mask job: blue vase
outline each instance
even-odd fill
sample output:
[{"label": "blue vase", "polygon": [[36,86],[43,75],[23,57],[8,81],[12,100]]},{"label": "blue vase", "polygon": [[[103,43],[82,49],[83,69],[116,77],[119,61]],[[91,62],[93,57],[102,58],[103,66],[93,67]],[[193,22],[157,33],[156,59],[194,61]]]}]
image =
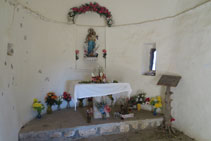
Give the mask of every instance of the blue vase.
[{"label": "blue vase", "polygon": [[37,119],[41,119],[41,112],[38,112],[37,116],[36,117]]},{"label": "blue vase", "polygon": [[153,113],[154,116],[158,115],[157,114],[157,110],[156,112],[157,108],[154,108]]}]

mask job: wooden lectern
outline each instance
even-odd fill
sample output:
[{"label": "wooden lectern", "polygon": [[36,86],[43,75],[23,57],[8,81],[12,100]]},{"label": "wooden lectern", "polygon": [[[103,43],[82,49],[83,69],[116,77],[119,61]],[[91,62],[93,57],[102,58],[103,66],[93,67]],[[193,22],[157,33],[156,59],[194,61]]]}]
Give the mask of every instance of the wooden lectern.
[{"label": "wooden lectern", "polygon": [[157,84],[157,85],[161,85],[166,86],[165,98],[164,102],[165,101],[164,115],[164,119],[163,126],[166,130],[168,130],[169,133],[171,133],[175,134],[175,130],[172,128],[171,124],[173,117],[171,115],[171,103],[172,99],[171,98],[171,94],[172,94],[174,93],[170,91],[171,86],[172,87],[176,87],[178,84],[181,78],[181,76],[164,75],[162,75],[160,79]]}]

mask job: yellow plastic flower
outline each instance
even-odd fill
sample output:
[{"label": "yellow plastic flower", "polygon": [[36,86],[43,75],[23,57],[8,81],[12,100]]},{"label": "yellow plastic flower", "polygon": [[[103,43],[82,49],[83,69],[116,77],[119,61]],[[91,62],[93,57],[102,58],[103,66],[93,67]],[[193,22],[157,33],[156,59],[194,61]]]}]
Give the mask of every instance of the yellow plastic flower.
[{"label": "yellow plastic flower", "polygon": [[150,100],[151,102],[155,100],[155,98],[153,96]]},{"label": "yellow plastic flower", "polygon": [[162,106],[162,104],[160,103],[156,103],[155,106],[155,108],[161,108]]},{"label": "yellow plastic flower", "polygon": [[39,108],[40,107],[41,109],[42,105],[41,103],[34,103],[33,106],[33,108]]},{"label": "yellow plastic flower", "polygon": [[38,101],[38,99],[34,98],[33,103],[39,102]]},{"label": "yellow plastic flower", "polygon": [[156,97],[158,102],[161,102],[161,98],[162,97],[158,96]]}]

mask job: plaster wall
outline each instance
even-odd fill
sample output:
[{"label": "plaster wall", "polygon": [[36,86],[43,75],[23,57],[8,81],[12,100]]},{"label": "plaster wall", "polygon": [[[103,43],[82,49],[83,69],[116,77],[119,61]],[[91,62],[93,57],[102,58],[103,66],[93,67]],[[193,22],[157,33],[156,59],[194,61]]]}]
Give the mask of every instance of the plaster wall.
[{"label": "plaster wall", "polygon": [[[81,5],[85,0],[76,1],[62,0],[64,1],[48,0],[44,1],[40,0],[32,1],[20,0],[27,8],[17,4],[15,0],[7,1],[0,0],[1,13],[0,16],[2,20],[0,28],[1,41],[0,46],[1,54],[0,58],[1,74],[0,85],[1,91],[6,94],[1,97],[1,112],[0,121],[4,126],[0,126],[0,140],[8,141],[13,140],[17,140],[17,133],[20,127],[35,116],[35,112],[31,108],[33,98],[37,98],[43,102],[46,92],[53,91],[60,95],[66,90],[69,90],[69,86],[70,80],[80,80],[89,79],[93,68],[100,64],[105,68],[105,63],[101,51],[105,47],[108,52],[106,64],[106,70],[108,78],[131,83],[134,95],[137,90],[144,90],[148,96],[153,96],[163,94],[164,88],[155,85],[162,73],[171,73],[181,75],[183,79],[177,88],[172,90],[176,93],[173,97],[173,114],[176,119],[175,126],[190,136],[203,141],[208,141],[211,137],[209,133],[211,125],[208,119],[211,114],[208,108],[209,90],[208,84],[210,71],[209,37],[211,37],[210,28],[210,16],[209,16],[211,5],[208,3],[193,10],[179,16],[142,24],[118,27],[94,27],[99,35],[98,42],[100,45],[98,62],[88,66],[83,60],[82,47],[88,28],[94,25],[103,26],[104,22],[103,18],[99,18],[97,14],[88,13],[77,18],[77,25],[70,25],[66,23],[66,15],[70,7]],[[116,25],[121,24],[133,23],[156,19],[173,15],[204,1],[192,0],[185,1],[179,0],[172,1],[168,0],[161,1],[143,0],[134,0],[133,2],[124,0],[109,1],[97,0],[100,4],[109,8],[113,14]],[[156,44],[157,52],[157,76],[146,76],[142,75],[148,67],[149,51],[151,47],[151,43]],[[13,56],[6,56],[7,43],[13,43],[15,52]],[[75,62],[75,49],[80,49],[79,61]],[[205,95],[198,100],[199,93]],[[193,104],[198,102],[198,106]],[[14,136],[8,136],[9,133]],[[200,81],[207,82],[204,84]],[[7,61],[7,65],[3,64]]]},{"label": "plaster wall", "polygon": [[[117,79],[124,81],[128,81],[132,86],[134,90],[142,89],[148,93],[146,94],[153,95],[164,94],[165,87],[155,86],[162,73],[165,74],[181,75],[182,79],[177,88],[173,88],[174,95],[172,95],[173,102],[172,105],[172,115],[176,120],[174,124],[175,127],[191,137],[201,141],[207,141],[211,140],[210,132],[211,130],[211,124],[210,119],[211,113],[209,108],[210,90],[210,76],[211,70],[210,59],[211,47],[210,49],[211,26],[211,22],[209,13],[211,13],[211,4],[207,2],[207,4],[187,13],[172,19],[135,26],[125,27],[120,27],[113,29],[108,29],[109,31],[108,44],[107,43],[109,53],[108,62],[109,66],[108,70],[111,77]],[[157,75],[154,77],[141,75],[141,70],[145,67],[149,67],[145,64],[146,60],[146,52],[148,48],[145,43],[153,43],[156,42],[157,56]]]},{"label": "plaster wall", "polygon": [[17,78],[15,70],[19,68],[15,66],[12,64],[16,61],[12,58],[7,56],[7,46],[10,41],[11,33],[11,26],[13,22],[12,16],[13,8],[1,0],[0,3],[0,55],[0,141],[12,141],[17,140],[18,132],[18,121],[17,104],[15,98],[15,94],[16,96],[17,92],[15,92],[16,78]]},{"label": "plaster wall", "polygon": [[209,3],[189,13],[179,17],[173,20],[172,29],[172,37],[174,37],[171,44],[174,53],[171,57],[171,62],[169,68],[169,72],[176,72],[182,75],[182,79],[178,87],[172,90],[176,93],[172,96],[173,98],[173,114],[176,119],[175,126],[179,129],[183,131],[190,136],[198,140],[203,141],[210,141],[211,139],[210,130],[211,132],[211,120],[210,122],[211,113],[209,104],[211,87],[210,88],[211,72],[211,49],[210,45],[211,31],[211,16],[207,13],[211,13],[211,3]]}]

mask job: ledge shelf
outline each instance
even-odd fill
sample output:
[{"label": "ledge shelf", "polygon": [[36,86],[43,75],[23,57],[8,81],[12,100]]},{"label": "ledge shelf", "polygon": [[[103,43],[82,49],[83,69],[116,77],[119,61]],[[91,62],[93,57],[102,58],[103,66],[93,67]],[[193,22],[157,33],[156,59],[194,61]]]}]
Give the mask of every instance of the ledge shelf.
[{"label": "ledge shelf", "polygon": [[88,61],[93,62],[98,60],[98,57],[84,57],[84,60]]}]

